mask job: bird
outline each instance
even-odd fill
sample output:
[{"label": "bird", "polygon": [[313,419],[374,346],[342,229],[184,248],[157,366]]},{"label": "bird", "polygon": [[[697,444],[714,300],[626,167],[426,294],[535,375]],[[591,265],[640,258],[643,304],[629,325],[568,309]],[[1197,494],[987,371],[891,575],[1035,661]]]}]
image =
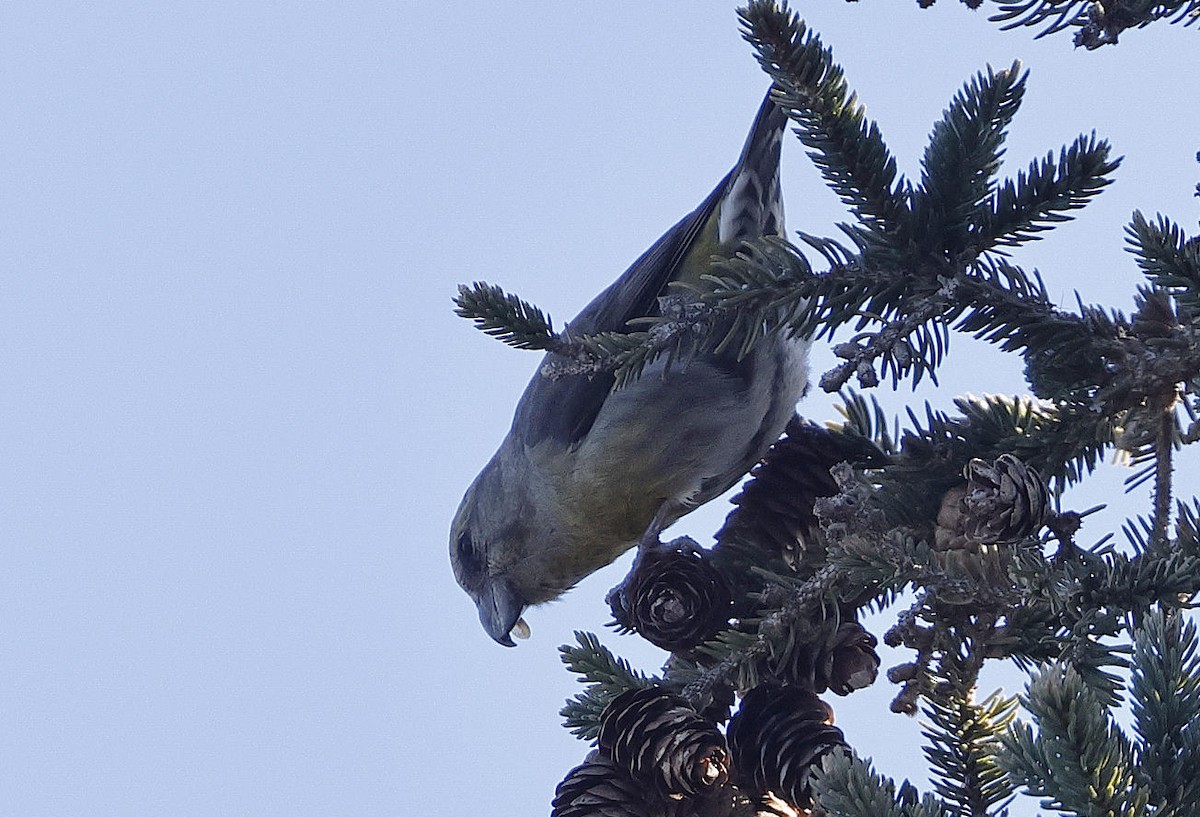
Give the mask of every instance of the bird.
[{"label": "bird", "polygon": [[[808,386],[808,339],[778,332],[761,339],[745,355],[708,343],[683,363],[660,357],[630,384],[618,387],[612,373],[553,376],[547,366],[561,359],[550,351],[520,398],[508,434],[464,494],[450,528],[450,561],[457,581],[475,603],[483,629],[500,645],[515,646],[512,636],[529,637],[524,611],[556,598],[633,547],[647,548],[678,518],[717,497],[741,480],[780,436]],[[730,257],[742,241],[785,234],[779,172],[781,147],[788,116],[767,92],[736,163],[698,207],[672,227],[566,325],[570,335],[630,331],[630,321],[659,314],[664,296],[681,290],[672,284],[698,285],[720,259]]]}]

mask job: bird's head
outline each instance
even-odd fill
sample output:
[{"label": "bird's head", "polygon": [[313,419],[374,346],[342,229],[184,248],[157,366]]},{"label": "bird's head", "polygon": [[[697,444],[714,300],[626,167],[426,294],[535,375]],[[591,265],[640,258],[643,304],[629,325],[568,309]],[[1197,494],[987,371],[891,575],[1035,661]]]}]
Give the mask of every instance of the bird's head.
[{"label": "bird's head", "polygon": [[515,647],[513,637],[528,638],[529,629],[522,616],[527,604],[513,573],[524,547],[519,510],[498,488],[493,462],[479,476],[466,492],[452,524],[450,540],[450,559],[456,580],[476,604],[483,629],[500,645]]}]

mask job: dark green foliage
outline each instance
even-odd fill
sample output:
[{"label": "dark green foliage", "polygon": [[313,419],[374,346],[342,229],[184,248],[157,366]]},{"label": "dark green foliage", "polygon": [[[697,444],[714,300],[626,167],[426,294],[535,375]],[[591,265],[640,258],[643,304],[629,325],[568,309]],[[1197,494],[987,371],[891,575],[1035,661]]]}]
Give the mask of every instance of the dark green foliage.
[{"label": "dark green foliage", "polygon": [[921,187],[912,198],[917,220],[930,223],[930,233],[943,235],[946,250],[954,256],[977,246],[975,216],[992,193],[993,179],[999,168],[1008,126],[1019,109],[1028,75],[1018,61],[1005,71],[981,73],[956,95],[940,121],[935,124],[922,161]]},{"label": "dark green foliage", "polygon": [[823,811],[831,817],[950,817],[956,813],[932,795],[919,796],[914,787],[906,781],[898,787],[892,780],[876,772],[868,762],[850,753],[835,750],[826,755],[819,767],[814,768],[810,779],[812,788]]},{"label": "dark green foliage", "polygon": [[596,635],[576,631],[578,646],[564,645],[559,648],[563,662],[571,671],[581,675],[580,682],[591,684],[588,689],[567,701],[560,713],[564,718],[564,724],[578,737],[589,740],[598,737],[601,714],[614,699],[627,690],[648,687],[656,680],[632,669],[627,660],[616,656],[601,644]]},{"label": "dark green foliage", "polygon": [[[1177,803],[1192,806],[1200,802],[1200,705],[1200,659],[1197,655],[1197,636],[1195,623],[1176,610],[1168,612],[1157,611],[1146,616],[1136,636],[1134,667],[1129,687],[1134,723],[1140,742],[1138,770],[1152,793],[1152,800],[1159,804]],[[1162,812],[1184,814],[1191,810],[1176,809]]]},{"label": "dark green foliage", "polygon": [[1188,238],[1180,227],[1160,214],[1152,224],[1140,211],[1135,211],[1127,232],[1128,248],[1137,258],[1139,266],[1153,284],[1168,291],[1173,297],[1195,320],[1200,314],[1200,241]]},{"label": "dark green foliage", "polygon": [[1000,759],[1012,777],[1051,807],[1074,813],[1154,814],[1173,817],[1194,814],[1200,793],[1200,746],[1195,727],[1200,714],[1200,665],[1195,624],[1170,608],[1146,612],[1132,635],[1135,644],[1129,688],[1136,739],[1131,740],[1117,728],[1107,707],[1072,669],[1054,664],[1035,674],[1023,702],[1034,718],[1034,725],[1021,724],[1002,739],[1009,751]]},{"label": "dark green foliage", "polygon": [[[1103,436],[1098,433],[1095,421],[1082,425],[1080,416],[1055,405],[1023,397],[988,396],[956,398],[957,416],[952,416],[926,405],[923,418],[909,410],[910,428],[904,432],[890,464],[878,471],[879,492],[876,499],[894,520],[911,524],[932,520],[946,490],[963,482],[963,470],[974,457],[990,461],[1009,454],[1060,483],[1076,482],[1095,466],[1105,449]],[[892,431],[865,424],[860,430],[865,434],[886,434],[875,441],[887,445]],[[859,407],[850,417],[851,421],[866,422],[865,403],[859,395],[851,395]]]},{"label": "dark green foliage", "polygon": [[[1007,29],[1025,26],[1040,28],[1038,37],[1075,28],[1074,43],[1090,50],[1106,45],[1117,43],[1120,33],[1131,28],[1140,28],[1162,19],[1191,25],[1200,15],[1200,3],[1195,0],[1111,0],[1103,4],[1082,0],[993,0],[1001,9],[991,19],[1000,23]],[[976,7],[980,0],[964,0],[969,5]]]},{"label": "dark green foliage", "polygon": [[706,277],[707,287],[695,294],[707,301],[721,304],[729,313],[726,332],[718,346],[728,346],[738,341],[742,356],[769,332],[786,331],[803,336],[811,335],[818,327],[817,319],[808,308],[808,300],[815,291],[817,277],[808,261],[801,252],[784,240],[774,237],[766,237],[759,241],[744,245],[729,259],[717,265]]},{"label": "dark green foliage", "polygon": [[1093,135],[1078,137],[1073,144],[1062,149],[1056,162],[1052,153],[1041,160],[1032,162],[1027,171],[1019,173],[1015,181],[1007,180],[1001,184],[987,208],[978,210],[976,250],[989,250],[996,246],[1013,246],[1040,237],[1041,233],[1071,218],[1068,212],[1083,206],[1113,180],[1109,176],[1119,161],[1109,161],[1107,141],[1099,140]]},{"label": "dark green foliage", "polygon": [[[1007,129],[1020,107],[1027,76],[1018,63],[1003,71],[982,73],[964,86],[933,130],[917,187],[896,176],[896,165],[877,126],[869,121],[828,48],[794,15],[768,2],[752,2],[742,13],[747,37],[776,83],[775,96],[797,125],[797,132],[829,183],[859,220],[842,228],[851,244],[802,234],[804,242],[829,263],[828,273],[818,275],[801,250],[772,237],[750,242],[712,271],[703,289],[691,294],[700,303],[669,310],[646,331],[593,338],[574,338],[553,348],[569,359],[564,372],[615,371],[621,385],[638,376],[647,364],[663,353],[688,357],[679,340],[699,332],[720,332],[718,347],[736,346],[743,355],[767,333],[782,331],[825,338],[852,322],[859,334],[834,348],[844,362],[821,378],[821,387],[834,392],[854,377],[862,387],[933,377],[947,353],[951,326],[1025,354],[1043,394],[1051,391],[1045,373],[1061,361],[1095,360],[1100,368],[1079,371],[1070,381],[1081,396],[1089,398],[1115,378],[1100,365],[1109,358],[1132,354],[1113,339],[1124,331],[1124,322],[1090,306],[1074,316],[1050,304],[1040,279],[998,256],[1065,220],[1109,184],[1117,165],[1105,141],[1085,135],[1009,180],[996,180]],[[517,314],[510,335],[525,337]],[[1118,348],[1096,354],[1106,339]],[[1122,394],[1137,389],[1124,383]]]},{"label": "dark green foliage", "polygon": [[456,299],[456,314],[474,321],[480,330],[516,348],[542,350],[550,349],[557,340],[549,317],[538,308],[513,295],[505,293],[500,287],[476,281],[472,286],[460,285]]},{"label": "dark green foliage", "polygon": [[826,374],[820,385],[831,392],[854,378],[867,388],[888,377],[894,382],[934,375],[948,348],[948,328],[961,318],[958,328],[1034,355],[1054,347],[1041,327],[1049,315],[1056,323],[1055,340],[1062,341],[1064,331],[1081,338],[1089,337],[1089,315],[1072,316],[1050,306],[1040,280],[992,253],[1021,244],[1066,219],[1109,184],[1118,162],[1110,159],[1107,142],[1082,135],[1072,145],[1033,163],[1014,180],[995,181],[1008,127],[1019,108],[1027,78],[1017,63],[1005,71],[980,74],[957,95],[934,130],[923,160],[921,183],[916,186],[896,177],[895,164],[877,126],[868,121],[827,48],[796,18],[768,3],[752,3],[743,14],[748,37],[776,82],[778,98],[797,123],[799,133],[828,182],[859,219],[855,225],[841,225],[852,246],[817,237],[800,236],[830,264],[829,274],[817,275],[800,251],[781,248],[769,238],[746,248],[711,276],[712,290],[700,294],[718,310],[737,309],[736,329],[750,342],[763,332],[782,329],[825,338],[850,321],[861,331],[871,322],[879,326],[834,349],[846,362]]},{"label": "dark green foliage", "polygon": [[1013,797],[1013,787],[1000,767],[997,758],[1000,748],[1000,738],[1010,726],[1016,714],[1016,700],[994,695],[977,705],[963,698],[929,701],[924,710],[931,724],[923,733],[929,742],[924,750],[931,767],[939,772],[934,784],[935,791],[962,815],[982,816],[991,813]]},{"label": "dark green foliage", "polygon": [[1138,784],[1134,768],[1135,756],[1133,746],[1112,720],[1111,714],[1071,667],[1050,666],[1034,674],[1022,703],[1035,719],[1038,731],[1023,723],[1002,739],[1008,752],[1001,756],[1001,764],[1018,784],[1025,786],[1030,794],[1043,797],[1043,806],[1082,815],[1100,814],[1131,815],[1142,814],[1150,798],[1146,788]]},{"label": "dark green foliage", "polygon": [[[1017,64],[970,78],[934,125],[915,181],[903,178],[878,126],[870,120],[828,47],[786,6],[754,0],[741,12],[743,30],[817,168],[853,218],[837,238],[800,234],[798,246],[772,237],[741,246],[697,286],[662,300],[662,315],[617,332],[588,337],[560,336],[537,308],[486,284],[460,289],[459,312],[510,345],[554,351],[546,375],[609,372],[624,386],[662,354],[681,365],[699,348],[735,349],[743,355],[772,332],[787,332],[831,343],[838,362],[819,382],[828,391],[934,379],[957,331],[1021,357],[1033,396],[959,397],[953,411],[910,409],[903,426],[872,399],[846,391],[843,424],[826,429],[796,420],[753,472],[710,550],[697,561],[721,576],[714,583],[671,569],[662,583],[635,574],[613,595],[619,620],[673,651],[659,678],[637,672],[586,633],[563,651],[563,660],[589,686],[562,709],[568,727],[585,740],[598,737],[607,710],[604,752],[619,755],[621,775],[602,765],[578,766],[563,783],[562,814],[619,814],[622,801],[653,789],[652,814],[750,817],[778,794],[777,813],[808,804],[809,791],[831,817],[1000,817],[1017,788],[1068,814],[1180,817],[1197,813],[1200,788],[1200,668],[1196,630],[1183,611],[1200,592],[1200,505],[1172,498],[1175,450],[1200,439],[1200,240],[1164,216],[1133,215],[1126,239],[1145,280],[1128,314],[1084,301],[1068,309],[1054,303],[1040,273],[1023,269],[1014,259],[1024,245],[1068,221],[1111,182],[1119,164],[1103,139],[1084,134],[1008,179],[998,177],[1009,127],[1017,120],[1029,75]],[[882,777],[850,751],[830,751],[836,731],[811,705],[818,690],[851,693],[874,678],[879,659],[858,610],[888,608],[904,599],[882,641],[907,653],[887,674],[898,687],[893,712],[926,714],[925,752],[933,771],[931,793]],[[1048,33],[1071,29],[1089,49],[1154,20],[1189,21],[1200,15],[1200,2],[1023,0],[1000,3],[999,20]],[[1125,526],[1125,543],[1090,527],[1089,513],[1062,507],[1063,492],[1116,452],[1136,465],[1132,483],[1153,483],[1152,509]],[[976,703],[979,672],[992,660],[1010,661],[1033,674],[1022,704],[1033,722],[1013,725],[1015,704],[997,695]],[[727,730],[740,774],[714,798],[694,799],[715,759],[736,694],[743,704]],[[688,611],[702,626],[660,639],[653,610]],[[1118,729],[1112,709],[1130,701],[1136,737]],[[623,694],[637,705],[617,716],[609,706]],[[670,747],[701,747],[685,759]]]}]

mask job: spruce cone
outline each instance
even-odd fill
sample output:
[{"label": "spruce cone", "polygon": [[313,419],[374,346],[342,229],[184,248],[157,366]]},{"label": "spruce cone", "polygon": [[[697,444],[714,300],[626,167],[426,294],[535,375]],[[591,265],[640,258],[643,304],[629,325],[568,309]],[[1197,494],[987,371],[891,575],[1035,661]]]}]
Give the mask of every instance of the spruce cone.
[{"label": "spruce cone", "polygon": [[845,745],[841,730],[832,725],[832,710],[813,693],[796,686],[763,686],[751,690],[743,699],[739,710],[730,721],[727,731],[730,751],[739,787],[746,791],[770,792],[796,809],[805,809],[812,803],[808,782],[810,769],[833,747]]},{"label": "spruce cone", "polygon": [[966,511],[965,531],[968,538],[984,544],[1016,541],[1036,533],[1045,523],[1051,513],[1049,491],[1038,472],[1010,454],[1001,455],[992,465],[978,459],[972,460],[963,472],[969,481],[963,503]]},{"label": "spruce cone", "polygon": [[855,619],[842,620],[832,615],[819,627],[813,640],[795,643],[777,660],[770,662],[768,669],[770,674],[815,693],[820,693],[828,690],[838,695],[845,695],[873,684],[877,676],[880,660],[875,650],[878,640]]},{"label": "spruce cone", "polygon": [[658,817],[659,812],[648,805],[641,786],[623,769],[612,760],[593,751],[584,762],[570,771],[556,789],[552,804],[552,817]]},{"label": "spruce cone", "polygon": [[723,576],[707,561],[706,554],[691,539],[681,538],[639,555],[626,579],[606,597],[620,632],[636,631],[644,638],[659,647],[672,652],[689,649],[703,642],[727,626],[731,612],[732,593]]},{"label": "spruce cone", "polygon": [[732,786],[723,786],[711,796],[696,798],[668,798],[663,801],[663,809],[659,817],[732,817],[744,814],[744,810],[738,810],[743,799]]},{"label": "spruce cone", "polygon": [[751,471],[752,478],[731,502],[736,506],[715,538],[723,545],[729,542],[749,543],[778,554],[791,569],[798,569],[818,525],[813,509],[816,498],[835,495],[839,489],[828,469],[843,461],[868,464],[884,462],[885,456],[868,440],[834,432],[795,416],[789,423],[784,436],[771,447],[760,464]]},{"label": "spruce cone", "polygon": [[966,549],[973,547],[975,543],[971,542],[966,535],[967,513],[964,502],[967,490],[965,485],[956,485],[944,493],[938,512],[934,534],[934,544],[936,549],[944,551]]},{"label": "spruce cone", "polygon": [[696,713],[683,698],[658,687],[648,687],[624,692],[610,703],[602,716],[598,742],[601,752],[611,758],[637,781],[652,788],[664,797],[709,795],[723,787],[728,778],[728,761],[724,738],[714,725]]}]

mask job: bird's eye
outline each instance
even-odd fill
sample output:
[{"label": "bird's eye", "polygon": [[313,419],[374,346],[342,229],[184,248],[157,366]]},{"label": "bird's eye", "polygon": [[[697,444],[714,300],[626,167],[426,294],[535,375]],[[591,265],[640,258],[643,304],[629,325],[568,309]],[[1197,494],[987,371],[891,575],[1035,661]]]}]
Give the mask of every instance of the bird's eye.
[{"label": "bird's eye", "polygon": [[483,557],[476,548],[469,532],[462,532],[457,541],[458,557],[461,565],[467,574],[477,574],[483,571]]}]

